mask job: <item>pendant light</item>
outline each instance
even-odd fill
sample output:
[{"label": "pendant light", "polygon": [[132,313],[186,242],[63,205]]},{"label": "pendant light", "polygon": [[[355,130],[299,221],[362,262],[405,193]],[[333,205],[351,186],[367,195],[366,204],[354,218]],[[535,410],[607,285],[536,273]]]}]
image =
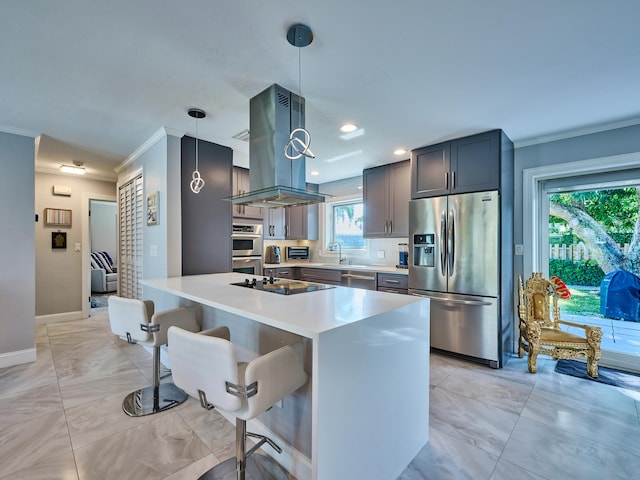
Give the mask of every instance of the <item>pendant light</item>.
[{"label": "pendant light", "polygon": [[198,119],[206,118],[206,114],[203,110],[196,108],[192,108],[187,111],[189,116],[196,119],[195,147],[195,169],[192,175],[192,179],[190,183],[190,187],[193,193],[198,194],[205,184],[204,179],[200,175],[198,168],[199,155],[198,148]]},{"label": "pendant light", "polygon": [[[284,153],[285,157],[291,160],[299,159],[303,156],[310,158],[316,158],[310,149],[311,135],[306,129],[302,127],[299,120],[298,128],[293,129],[290,134],[290,139],[284,149]],[[290,44],[298,48],[298,96],[301,97],[301,55],[300,50],[304,47],[308,46],[313,40],[313,34],[311,30],[308,26],[301,24],[297,24],[290,27],[287,33],[287,39]]]}]

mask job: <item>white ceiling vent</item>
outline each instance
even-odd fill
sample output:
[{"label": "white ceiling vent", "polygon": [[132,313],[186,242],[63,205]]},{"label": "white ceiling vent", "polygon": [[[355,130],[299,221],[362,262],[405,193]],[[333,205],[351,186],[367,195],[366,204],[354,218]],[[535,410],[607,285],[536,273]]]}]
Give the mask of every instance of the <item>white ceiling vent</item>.
[{"label": "white ceiling vent", "polygon": [[232,138],[243,141],[249,141],[250,137],[250,133],[248,129],[246,129],[234,135],[233,136]]}]

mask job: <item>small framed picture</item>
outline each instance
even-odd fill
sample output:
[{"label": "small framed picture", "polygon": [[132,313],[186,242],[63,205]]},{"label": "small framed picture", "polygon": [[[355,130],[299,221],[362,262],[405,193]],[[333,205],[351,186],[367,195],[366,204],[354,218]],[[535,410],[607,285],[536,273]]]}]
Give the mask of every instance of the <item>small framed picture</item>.
[{"label": "small framed picture", "polygon": [[150,193],[147,197],[147,225],[149,226],[158,224],[158,191]]},{"label": "small framed picture", "polygon": [[67,249],[67,233],[59,231],[57,232],[52,232],[51,236],[52,238],[51,249]]},{"label": "small framed picture", "polygon": [[53,226],[72,227],[72,210],[68,209],[64,209],[44,208],[44,221],[45,225]]}]

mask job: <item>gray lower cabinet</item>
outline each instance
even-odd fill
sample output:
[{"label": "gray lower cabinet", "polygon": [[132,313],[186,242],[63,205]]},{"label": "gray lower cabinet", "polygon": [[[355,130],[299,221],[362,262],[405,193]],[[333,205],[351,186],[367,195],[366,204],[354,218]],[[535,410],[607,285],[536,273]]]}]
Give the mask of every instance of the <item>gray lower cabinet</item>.
[{"label": "gray lower cabinet", "polygon": [[377,290],[393,293],[408,294],[408,276],[403,274],[381,273],[377,273]]},{"label": "gray lower cabinet", "polygon": [[363,237],[368,238],[400,238],[408,236],[409,226],[408,204],[410,200],[411,168],[409,160],[363,170],[363,188],[364,218]]},{"label": "gray lower cabinet", "polygon": [[299,280],[307,281],[326,284],[341,285],[342,281],[342,270],[323,269],[317,268],[299,267]]},{"label": "gray lower cabinet", "polygon": [[274,268],[270,267],[268,268],[264,268],[264,276],[278,278],[297,279],[297,273],[298,267],[278,267]]}]

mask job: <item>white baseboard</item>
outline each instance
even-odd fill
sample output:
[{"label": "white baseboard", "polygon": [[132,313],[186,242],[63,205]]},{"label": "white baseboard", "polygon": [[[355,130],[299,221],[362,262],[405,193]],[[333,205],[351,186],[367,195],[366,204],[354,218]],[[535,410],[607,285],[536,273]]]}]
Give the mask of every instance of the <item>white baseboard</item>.
[{"label": "white baseboard", "polygon": [[0,368],[8,367],[21,364],[34,362],[36,359],[36,348],[34,348],[0,354]]},{"label": "white baseboard", "polygon": [[601,355],[601,359],[598,365],[602,366],[636,373],[640,373],[640,365],[638,361],[638,356],[633,355],[620,352],[610,351],[603,351]]},{"label": "white baseboard", "polygon": [[56,314],[42,315],[35,317],[35,321],[36,325],[38,325],[76,320],[84,319],[82,311],[77,311],[75,312],[65,312]]}]

